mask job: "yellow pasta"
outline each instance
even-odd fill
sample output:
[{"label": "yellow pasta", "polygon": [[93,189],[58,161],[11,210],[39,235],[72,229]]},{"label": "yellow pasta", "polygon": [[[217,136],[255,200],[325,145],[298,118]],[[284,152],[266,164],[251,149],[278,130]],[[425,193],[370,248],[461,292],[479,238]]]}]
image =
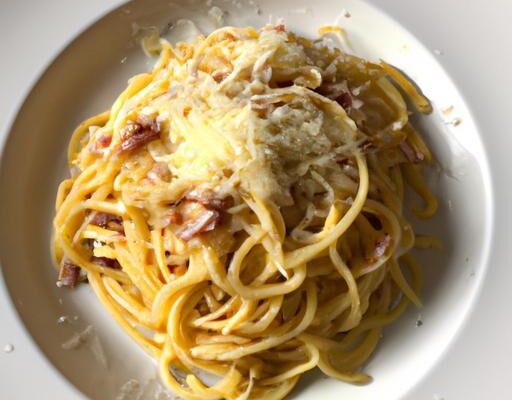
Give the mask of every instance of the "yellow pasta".
[{"label": "yellow pasta", "polygon": [[[295,35],[279,24],[260,29],[224,27],[189,44],[151,41],[151,52],[161,52],[153,72],[135,76],[109,110],[87,120],[77,128],[69,144],[70,178],[63,181],[57,194],[53,244],[56,261],[60,269],[58,285],[73,287],[86,277],[97,296],[123,329],[157,360],[162,382],[184,399],[282,399],[292,390],[304,372],[316,368],[336,379],[351,383],[368,383],[371,378],[361,370],[379,342],[382,329],[398,317],[411,302],[420,307],[421,272],[409,251],[414,247],[436,247],[436,240],[425,235],[417,238],[403,214],[404,191],[409,187],[424,199],[425,207],[413,209],[420,219],[433,216],[438,202],[422,177],[424,164],[432,163],[432,155],[418,132],[410,124],[402,89],[420,112],[430,111],[430,104],[397,69],[385,63],[376,65],[332,47],[325,39],[311,40]],[[202,373],[217,376],[216,384],[206,385]],[[329,27],[322,34],[342,32]]]}]

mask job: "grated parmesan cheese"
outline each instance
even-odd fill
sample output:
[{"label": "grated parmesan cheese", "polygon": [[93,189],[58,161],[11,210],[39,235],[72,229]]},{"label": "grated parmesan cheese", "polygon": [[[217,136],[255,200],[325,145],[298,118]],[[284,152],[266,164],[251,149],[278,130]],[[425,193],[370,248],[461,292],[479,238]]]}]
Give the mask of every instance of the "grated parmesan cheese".
[{"label": "grated parmesan cheese", "polygon": [[83,331],[79,332],[75,332],[70,339],[65,342],[61,345],[62,349],[67,350],[74,350],[78,348],[84,344],[89,338],[92,335],[93,329],[92,325],[88,325]]},{"label": "grated parmesan cheese", "polygon": [[13,345],[11,344],[7,344],[3,347],[3,351],[6,353],[12,353],[14,350],[15,349]]},{"label": "grated parmesan cheese", "polygon": [[218,7],[217,6],[213,6],[208,12],[208,16],[210,20],[214,23],[215,26],[219,27],[223,25],[224,23],[224,11],[223,11]]},{"label": "grated parmesan cheese", "polygon": [[404,121],[403,121],[399,120],[401,121],[396,121],[392,123],[391,128],[393,130],[398,130],[402,129],[404,125]]},{"label": "grated parmesan cheese", "polygon": [[119,393],[114,400],[138,400],[141,388],[139,381],[135,379],[131,379],[125,383],[121,388]]},{"label": "grated parmesan cheese", "polygon": [[[108,364],[106,355],[102,345],[99,338],[96,334],[92,325],[88,325],[83,331],[79,332],[75,332],[70,339],[61,344],[61,348],[65,350],[75,350],[87,344],[93,355],[98,362],[106,369],[108,368]],[[58,323],[70,322],[70,318],[67,316],[63,316],[58,319]],[[76,316],[74,319],[76,320]]]},{"label": "grated parmesan cheese", "polygon": [[352,107],[357,110],[358,109],[360,109],[364,104],[364,102],[358,99],[353,99],[352,103]]},{"label": "grated parmesan cheese", "polygon": [[[140,114],[157,115],[158,121],[165,126],[168,144],[156,141],[147,145],[152,161],[166,164],[172,177],[172,184],[154,179],[147,185],[125,183],[122,188],[124,197],[128,203],[143,207],[150,202],[155,213],[148,218],[156,224],[162,221],[163,200],[180,199],[191,186],[201,186],[223,194],[237,196],[249,191],[262,200],[271,199],[279,206],[291,205],[291,189],[313,171],[338,169],[336,160],[345,154],[352,152],[361,138],[355,123],[333,98],[350,91],[347,82],[336,77],[347,56],[342,52],[330,50],[340,46],[334,41],[344,37],[344,31],[330,27],[324,28],[322,41],[305,44],[291,35],[280,25],[265,27],[261,32],[225,27],[216,31],[216,39],[208,43],[197,57],[183,57],[183,61],[171,58],[165,73],[172,71],[173,84],[162,94],[158,77],[138,94],[126,102],[120,112],[121,117],[130,115],[131,110],[140,106]],[[178,20],[169,29],[174,40],[192,39],[202,41],[196,26],[190,20]],[[130,177],[139,164],[148,162],[141,157],[135,157],[124,163],[119,181],[133,181]],[[219,7],[213,5],[207,13],[214,23],[220,23],[224,13]],[[183,42],[173,50],[184,54],[194,48]],[[362,99],[353,98],[351,112],[364,106]],[[363,80],[352,91],[359,94],[367,87]],[[149,104],[139,105],[141,98],[153,98]],[[352,186],[352,181],[341,183],[343,187]],[[95,255],[102,247],[95,244]],[[362,61],[356,68],[366,68]],[[329,96],[320,93],[327,88]]]},{"label": "grated parmesan cheese", "polygon": [[454,107],[455,106],[451,105],[447,107],[442,110],[442,112],[444,115],[448,115],[452,113],[454,109]]},{"label": "grated parmesan cheese", "polygon": [[178,397],[166,390],[162,385],[158,378],[149,379],[143,386],[137,379],[131,379],[122,385],[117,396],[116,396],[115,400],[178,400]]}]

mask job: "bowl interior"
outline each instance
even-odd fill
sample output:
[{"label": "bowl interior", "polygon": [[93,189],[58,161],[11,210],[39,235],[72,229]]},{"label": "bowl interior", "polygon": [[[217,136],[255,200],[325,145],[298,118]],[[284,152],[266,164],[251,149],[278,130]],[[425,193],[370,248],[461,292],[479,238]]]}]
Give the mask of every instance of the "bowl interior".
[{"label": "bowl interior", "polygon": [[[29,94],[12,127],[3,155],[0,176],[0,252],[3,271],[10,295],[26,327],[48,359],[64,376],[87,396],[96,399],[113,399],[128,379],[149,380],[157,375],[154,363],[116,324],[98,302],[87,284],[73,291],[56,288],[56,274],[50,255],[50,236],[55,194],[58,183],[67,173],[65,158],[68,140],[74,127],[86,117],[107,109],[132,75],[150,69],[154,61],[144,55],[137,42],[147,27],[158,26],[172,40],[183,38],[197,28],[205,32],[215,29],[215,22],[208,17],[209,6],[202,0],[187,0],[172,2],[161,0],[131,2],[103,17],[71,43],[52,63]],[[339,22],[347,29],[351,43],[356,53],[374,60],[383,59],[398,66],[412,77],[434,103],[434,112],[428,116],[414,116],[439,162],[439,168],[431,172],[430,180],[440,198],[440,212],[433,221],[413,223],[417,232],[437,234],[443,241],[446,247],[442,252],[429,251],[417,252],[425,272],[424,308],[419,310],[411,308],[400,320],[384,331],[384,339],[366,369],[374,376],[374,382],[366,386],[353,386],[320,377],[317,373],[309,373],[294,396],[312,400],[321,394],[325,399],[395,399],[401,397],[434,365],[456,334],[470,309],[484,272],[491,222],[491,199],[486,160],[477,129],[461,96],[439,64],[435,54],[424,47],[395,21],[365,2],[354,0],[310,2],[304,0],[214,1],[212,3],[228,13],[224,14],[225,24],[259,26],[283,16],[288,27],[301,34],[314,35],[319,26]],[[61,345],[91,324],[94,329],[97,344],[66,351]],[[453,105],[453,111],[447,116],[441,110]],[[423,325],[417,328],[417,320],[422,319]]]}]

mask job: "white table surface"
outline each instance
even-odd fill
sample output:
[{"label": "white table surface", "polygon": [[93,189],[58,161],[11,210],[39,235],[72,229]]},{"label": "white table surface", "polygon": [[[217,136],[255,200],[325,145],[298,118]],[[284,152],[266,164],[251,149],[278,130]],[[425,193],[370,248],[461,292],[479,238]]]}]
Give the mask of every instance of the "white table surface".
[{"label": "white table surface", "polygon": [[[496,223],[488,273],[474,309],[468,318],[462,331],[433,371],[406,396],[405,400],[460,400],[484,399],[499,400],[512,398],[512,367],[511,317],[507,306],[512,303],[512,268],[508,257],[512,242],[510,236],[512,221],[510,209],[512,202],[512,169],[508,163],[510,150],[505,146],[500,146],[500,138],[512,134],[508,118],[512,115],[511,79],[512,47],[510,40],[512,36],[512,2],[507,0],[494,0],[491,4],[475,0],[467,1],[449,0],[441,1],[371,0],[407,27],[414,35],[428,47],[442,50],[441,62],[461,91],[475,115],[489,156],[494,183]],[[0,115],[0,138],[2,142],[21,102],[47,64],[69,40],[109,9],[121,4],[121,0],[24,0],[16,1],[0,0]],[[0,399],[33,399],[34,387],[38,388],[38,399],[79,399],[81,395],[62,379],[58,372],[52,368],[24,330],[11,304],[3,281],[0,275]],[[12,344],[16,349],[11,353],[1,351],[5,344]]]}]

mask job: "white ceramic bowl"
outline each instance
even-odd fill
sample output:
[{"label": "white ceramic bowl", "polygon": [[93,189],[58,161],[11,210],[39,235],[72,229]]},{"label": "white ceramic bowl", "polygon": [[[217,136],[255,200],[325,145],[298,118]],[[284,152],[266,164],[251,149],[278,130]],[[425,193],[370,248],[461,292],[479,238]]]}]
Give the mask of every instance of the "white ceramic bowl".
[{"label": "white ceramic bowl", "polygon": [[[55,287],[56,273],[50,259],[50,227],[57,184],[67,173],[65,162],[66,148],[72,129],[84,118],[108,108],[129,77],[140,71],[149,69],[153,62],[144,56],[134,35],[135,28],[156,25],[162,29],[182,18],[190,19],[207,32],[215,27],[207,16],[208,8],[203,0],[175,1],[149,0],[132,2],[103,16],[70,44],[51,64],[32,89],[11,127],[2,158],[0,177],[0,252],[5,283],[26,328],[51,363],[86,396],[96,399],[112,399],[127,380],[133,378],[145,380],[155,376],[154,363],[117,327],[86,285],[72,291]],[[415,117],[439,161],[441,169],[431,173],[431,182],[440,198],[440,213],[432,222],[415,224],[417,231],[438,234],[446,244],[446,251],[419,253],[426,275],[423,296],[425,307],[421,310],[410,309],[399,321],[385,331],[383,340],[367,367],[375,382],[366,386],[352,386],[322,377],[316,373],[308,374],[294,393],[294,398],[309,399],[394,399],[404,396],[435,364],[457,333],[470,309],[485,271],[490,243],[493,208],[492,190],[487,161],[478,130],[462,96],[438,62],[438,52],[424,47],[397,22],[367,3],[355,0],[345,0],[342,6],[329,1],[321,1],[313,5],[305,0],[259,1],[255,3],[220,0],[212,3],[230,12],[226,24],[260,26],[272,18],[284,17],[289,28],[301,34],[314,35],[319,26],[339,22],[346,28],[356,53],[373,60],[383,59],[398,66],[413,78],[434,104],[434,112],[428,117]],[[73,351],[62,350],[62,343],[87,325],[93,325],[106,354],[107,366],[88,345]],[[60,316],[79,317],[74,323],[57,324]],[[454,110],[449,116],[440,112],[450,105]],[[179,33],[173,30],[169,39],[174,40]],[[344,16],[343,9],[350,11],[351,18]],[[418,317],[424,324],[417,328]]]}]

